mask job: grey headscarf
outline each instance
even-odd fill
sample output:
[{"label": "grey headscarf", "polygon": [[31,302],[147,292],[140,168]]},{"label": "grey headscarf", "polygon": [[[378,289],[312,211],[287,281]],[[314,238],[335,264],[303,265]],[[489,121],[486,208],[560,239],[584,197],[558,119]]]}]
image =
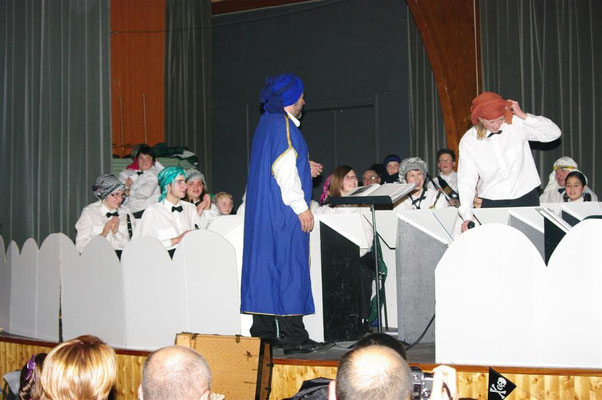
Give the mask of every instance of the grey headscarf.
[{"label": "grey headscarf", "polygon": [[98,199],[103,200],[107,197],[112,193],[118,190],[125,191],[125,185],[118,180],[113,174],[106,174],[98,177],[95,183],[92,187],[94,194]]},{"label": "grey headscarf", "polygon": [[407,173],[412,170],[420,170],[426,181],[427,171],[427,166],[425,162],[421,158],[417,157],[411,157],[405,159],[401,162],[399,174],[400,174],[400,179],[402,182],[406,182],[405,178]]},{"label": "grey headscarf", "polygon": [[194,181],[197,180],[201,180],[204,186],[205,185],[206,185],[205,177],[203,173],[194,168],[189,168],[191,169],[186,170],[186,175],[187,177],[186,182]]}]

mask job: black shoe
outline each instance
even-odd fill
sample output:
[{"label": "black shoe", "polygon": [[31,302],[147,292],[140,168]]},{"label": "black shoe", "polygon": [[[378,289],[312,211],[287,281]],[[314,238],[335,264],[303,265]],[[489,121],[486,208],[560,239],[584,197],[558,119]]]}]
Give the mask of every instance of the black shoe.
[{"label": "black shoe", "polygon": [[309,339],[295,346],[291,347],[284,347],[284,354],[306,353],[310,353],[322,351],[332,348],[336,344],[333,342],[318,342]]}]

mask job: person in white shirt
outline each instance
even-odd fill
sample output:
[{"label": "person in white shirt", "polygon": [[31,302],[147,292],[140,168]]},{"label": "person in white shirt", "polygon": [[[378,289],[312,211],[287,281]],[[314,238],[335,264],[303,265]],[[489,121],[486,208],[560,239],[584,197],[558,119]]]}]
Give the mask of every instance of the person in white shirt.
[{"label": "person in white shirt", "polygon": [[158,239],[168,250],[172,257],[176,247],[187,233],[196,228],[202,223],[194,205],[188,202],[182,201],[186,193],[186,173],[180,166],[164,168],[158,175],[158,180],[161,190],[161,194],[158,202],[148,207],[145,211],[133,237],[144,237],[149,236]]},{"label": "person in white shirt", "polygon": [[504,100],[497,93],[485,92],[473,99],[471,110],[471,120],[474,125],[463,136],[459,145],[458,187],[461,205],[459,209],[460,216],[463,220],[462,231],[466,231],[473,218],[472,209],[476,191],[482,199],[482,207],[515,207],[540,205],[537,189],[541,183],[529,145],[529,141],[550,142],[560,137],[561,131],[555,123],[545,117],[528,114],[521,109],[519,103],[513,100]]},{"label": "person in white shirt", "polygon": [[[555,203],[564,201],[565,189],[565,180],[570,172],[578,170],[578,165],[571,157],[564,156],[557,159],[553,165],[553,170],[550,174],[548,183],[544,191],[540,197],[540,203]],[[586,187],[585,192],[591,197],[591,201],[598,201],[598,198],[594,192],[588,187]]]},{"label": "person in white shirt", "polygon": [[113,248],[118,251],[118,256],[120,252],[130,240],[135,226],[135,219],[127,207],[122,205],[125,187],[115,176],[111,174],[99,176],[92,188],[94,195],[100,200],[87,206],[83,209],[80,217],[75,226],[77,231],[75,245],[80,254],[94,236],[100,235],[106,238]]},{"label": "person in white shirt", "polygon": [[425,162],[418,157],[411,157],[403,160],[400,167],[400,178],[404,181],[401,183],[414,183],[415,187],[413,191],[402,198],[394,208],[395,210],[439,209],[448,208],[449,204],[443,192],[435,190],[429,190],[424,185],[427,174],[427,166]]},{"label": "person in white shirt", "polygon": [[454,170],[456,163],[456,156],[453,150],[449,149],[439,149],[436,154],[437,162],[437,166],[439,170],[439,175],[433,179],[438,187],[437,189],[433,184],[433,182],[429,182],[427,186],[429,190],[436,190],[440,187],[442,189],[447,185],[455,192],[457,192],[457,174]]},{"label": "person in white shirt", "polygon": [[563,202],[587,202],[592,201],[591,195],[586,192],[587,186],[587,177],[580,171],[576,170],[571,172],[566,176],[565,183],[565,192],[563,196]]},{"label": "person in white shirt", "polygon": [[157,175],[161,169],[156,164],[156,156],[153,150],[150,146],[143,144],[138,149],[137,158],[138,170],[134,172],[130,171],[122,171],[120,177],[126,188],[125,192],[127,197],[126,204],[138,219],[141,216],[143,211],[150,205],[156,203],[159,196],[159,189]]}]

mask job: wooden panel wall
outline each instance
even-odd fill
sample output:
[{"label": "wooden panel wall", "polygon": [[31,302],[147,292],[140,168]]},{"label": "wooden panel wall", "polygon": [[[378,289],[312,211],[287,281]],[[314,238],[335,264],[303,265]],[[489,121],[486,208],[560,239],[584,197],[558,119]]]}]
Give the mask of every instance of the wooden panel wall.
[{"label": "wooden panel wall", "polygon": [[481,44],[480,37],[479,0],[456,0],[452,1],[430,0],[406,0],[421,36],[429,59],[438,90],[446,132],[447,145],[458,154],[458,142],[462,135],[471,126],[470,117],[470,107],[472,99],[482,91]]},{"label": "wooden panel wall", "polygon": [[165,0],[111,0],[111,103],[113,155],[128,156],[133,145],[143,142],[153,145],[164,141],[165,131]]},{"label": "wooden panel wall", "polygon": [[[512,394],[513,400],[542,399],[573,400],[598,399],[602,398],[602,370],[565,370],[543,369],[499,368],[497,370],[518,386]],[[317,365],[298,365],[284,364],[287,360],[275,360],[272,378],[272,390],[270,399],[280,399],[293,396],[299,389],[303,381],[319,377],[336,378],[337,362],[331,362],[313,362]],[[470,367],[456,366],[458,373],[459,398],[487,399],[488,374],[486,367]],[[434,365],[425,366],[417,365],[427,372],[431,372]]]}]

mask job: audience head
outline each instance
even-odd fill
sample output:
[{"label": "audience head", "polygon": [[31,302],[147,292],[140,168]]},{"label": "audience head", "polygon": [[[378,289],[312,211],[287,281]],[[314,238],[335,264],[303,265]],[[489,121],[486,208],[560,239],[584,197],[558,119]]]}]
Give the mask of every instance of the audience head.
[{"label": "audience head", "polygon": [[159,202],[166,198],[172,203],[176,203],[178,199],[182,199],[185,197],[187,189],[186,182],[186,173],[180,166],[173,166],[165,168],[158,173],[158,183],[161,190],[161,194],[159,198]]},{"label": "audience head", "polygon": [[578,169],[578,165],[571,157],[564,156],[555,161],[553,168],[556,181],[560,187],[565,187],[565,180],[570,172]]},{"label": "audience head", "polygon": [[106,174],[98,177],[95,183],[92,187],[92,190],[97,198],[103,202],[108,209],[118,209],[122,204],[124,197],[125,185],[121,182],[112,174]]},{"label": "audience head", "polygon": [[276,114],[284,114],[285,108],[289,113],[298,118],[301,116],[301,111],[304,104],[303,96],[304,90],[303,83],[300,78],[292,74],[286,73],[280,75],[267,77],[265,85],[260,94],[260,100],[264,105],[264,110],[269,113]]},{"label": "audience head", "polygon": [[233,199],[231,194],[226,192],[219,192],[214,195],[213,201],[216,205],[221,215],[227,215],[231,214],[233,207]]},{"label": "audience head", "polygon": [[587,177],[580,171],[576,170],[571,172],[566,176],[565,183],[565,191],[566,195],[570,201],[575,201],[582,197],[585,190],[587,186]]},{"label": "audience head", "polygon": [[408,183],[415,183],[414,193],[418,193],[422,190],[427,174],[427,168],[426,164],[423,160],[418,157],[411,157],[403,160],[400,167],[400,174],[403,180]]},{"label": "audience head", "polygon": [[511,101],[504,100],[499,94],[492,92],[483,92],[472,100],[471,113],[471,120],[473,125],[483,127],[487,130],[493,133],[497,133],[504,122],[511,124],[512,122],[512,113],[511,109],[512,105]]},{"label": "audience head", "polygon": [[194,168],[186,169],[186,181],[187,189],[185,198],[189,201],[195,203],[200,200],[202,200],[202,198],[206,193],[206,183],[205,176],[201,172]]},{"label": "audience head", "polygon": [[96,337],[85,335],[62,343],[51,350],[45,360],[41,376],[41,384],[46,400],[71,400],[75,399],[102,400],[107,398],[116,380],[116,359],[114,350]]},{"label": "audience head", "polygon": [[377,345],[370,345],[364,347],[356,348],[344,355],[339,364],[336,381],[331,383],[329,389],[329,399],[346,400],[372,399],[387,400],[410,400],[412,392],[412,379],[410,369],[406,361],[395,351],[389,347]]},{"label": "audience head", "polygon": [[389,176],[392,175],[399,173],[400,164],[401,162],[401,158],[395,154],[391,154],[387,156],[386,156],[383,162],[383,167],[385,168],[386,172]]},{"label": "audience head", "polygon": [[381,179],[377,172],[371,169],[367,169],[363,174],[362,178],[362,182],[363,186],[371,185],[376,183],[379,184],[381,183]]},{"label": "audience head", "polygon": [[201,355],[192,349],[181,346],[172,346],[160,349],[151,354],[146,360],[143,367],[142,380],[138,393],[141,400],[162,400],[171,398],[181,400],[207,400],[210,395],[211,373],[207,363]]},{"label": "audience head", "polygon": [[390,335],[383,333],[371,333],[366,335],[359,340],[355,343],[354,348],[359,348],[368,346],[372,345],[376,345],[385,346],[390,348],[397,352],[404,360],[408,360],[406,352],[401,342]]},{"label": "audience head", "polygon": [[138,167],[141,171],[145,171],[151,168],[156,160],[156,155],[153,149],[149,145],[145,144],[141,144],[137,151],[136,158]]},{"label": "audience head", "polygon": [[37,355],[33,355],[23,367],[20,374],[20,385],[18,395],[18,399],[23,400],[39,400],[42,395],[41,385],[39,383],[40,378],[43,367],[43,363],[47,355],[46,353],[38,353]]},{"label": "audience head", "polygon": [[437,166],[443,175],[449,175],[453,170],[456,165],[456,157],[454,151],[450,149],[442,149],[437,152],[436,156],[437,158]]},{"label": "audience head", "polygon": [[329,197],[339,197],[343,196],[347,194],[358,186],[358,179],[356,173],[350,166],[344,165],[338,167],[333,171],[331,180],[328,192]]}]

